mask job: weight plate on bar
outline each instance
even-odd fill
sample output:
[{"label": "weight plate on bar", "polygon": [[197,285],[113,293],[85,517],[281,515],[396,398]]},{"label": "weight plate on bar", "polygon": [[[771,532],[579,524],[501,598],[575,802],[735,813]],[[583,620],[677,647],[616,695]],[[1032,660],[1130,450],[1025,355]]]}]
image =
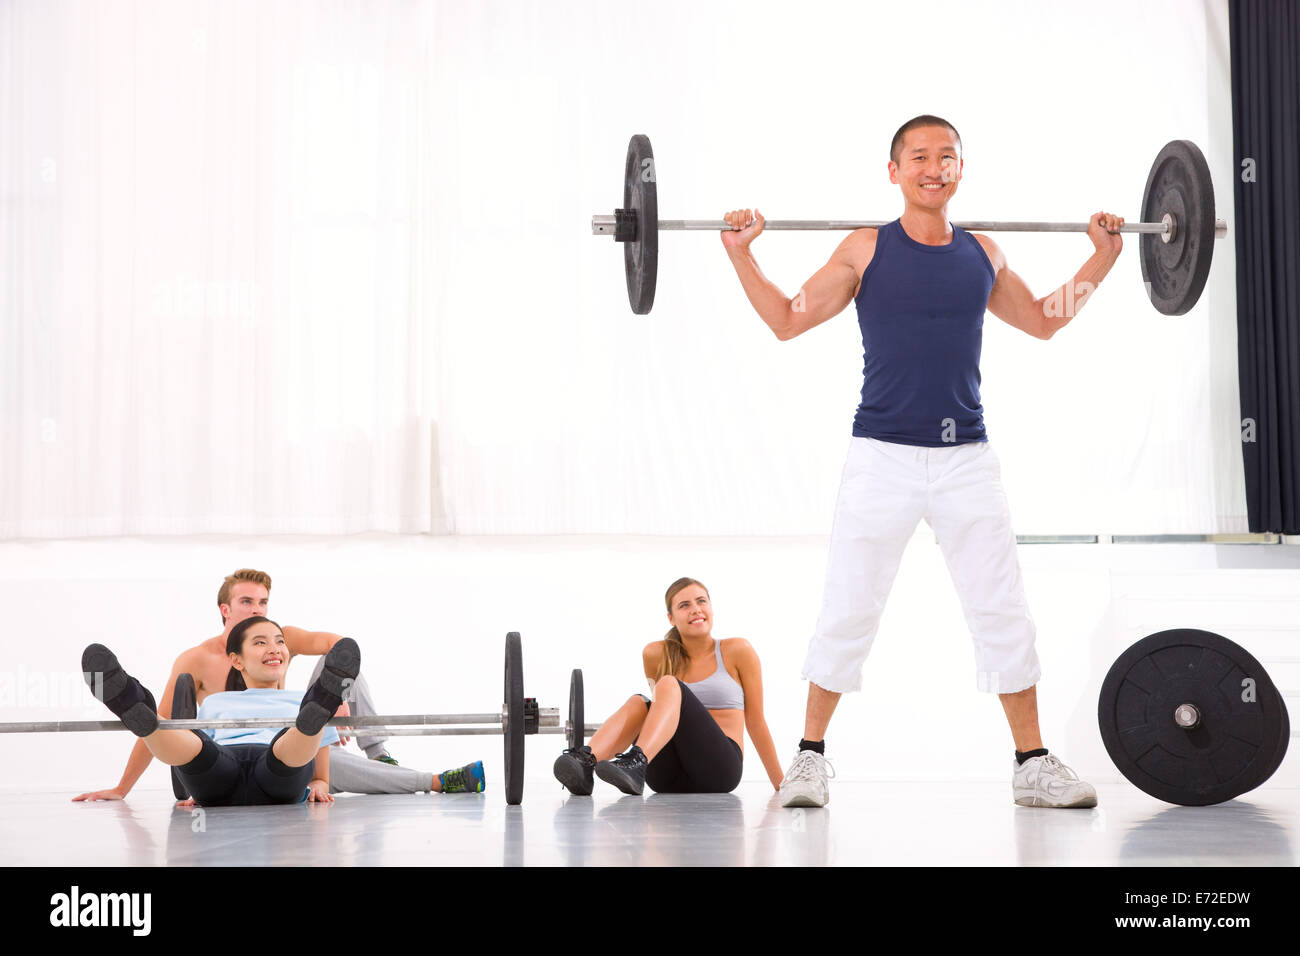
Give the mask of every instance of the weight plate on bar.
[{"label": "weight plate on bar", "polygon": [[[1176,629],[1156,633],[1137,642],[1120,655],[1103,680],[1097,716],[1104,745],[1117,768],[1135,786],[1158,799],[1189,807],[1225,802],[1251,790],[1268,778],[1280,763],[1289,739],[1289,724],[1281,697],[1261,664],[1240,646],[1219,635],[1197,629]],[[1175,721],[1174,712],[1183,704],[1192,704],[1201,717],[1194,728],[1184,729]]]},{"label": "weight plate on bar", "polygon": [[[174,685],[172,698],[171,719],[197,719],[196,691],[193,676],[186,671],[178,675]],[[176,767],[170,767],[174,794],[178,800],[188,799],[190,795],[182,781]]]},{"label": "weight plate on bar", "polygon": [[635,240],[623,242],[626,280],[630,305],[635,314],[648,314],[653,306],[657,274],[657,259],[658,219],[656,174],[652,150],[648,136],[637,134],[630,139],[625,166],[624,207],[636,211],[637,233]]},{"label": "weight plate on bar", "polygon": [[584,703],[583,677],[581,669],[574,669],[571,674],[570,695],[569,701],[568,718],[567,744],[569,748],[576,750],[585,744]]},{"label": "weight plate on bar", "polygon": [[1168,243],[1158,234],[1142,234],[1139,239],[1141,271],[1152,303],[1164,315],[1182,315],[1194,306],[1203,290],[1211,264],[1215,234],[1215,212],[1212,180],[1206,160],[1197,146],[1188,140],[1176,140],[1167,144],[1159,153],[1151,169],[1142,198],[1141,219],[1145,222],[1160,222],[1168,214],[1174,221],[1174,232]]},{"label": "weight plate on bar", "polygon": [[522,800],[524,776],[524,707],[521,638],[519,632],[509,632],[506,638],[503,725],[506,798],[507,805],[519,805]]}]

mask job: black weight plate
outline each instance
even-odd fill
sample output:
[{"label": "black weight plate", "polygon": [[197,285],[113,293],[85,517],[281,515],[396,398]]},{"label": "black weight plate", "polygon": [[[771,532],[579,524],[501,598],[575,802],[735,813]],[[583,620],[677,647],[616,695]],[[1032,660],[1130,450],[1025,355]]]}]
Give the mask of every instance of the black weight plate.
[{"label": "black weight plate", "polygon": [[653,306],[657,275],[657,252],[658,224],[656,175],[652,149],[648,137],[638,133],[630,139],[626,158],[623,208],[637,210],[637,235],[635,240],[623,243],[626,280],[630,305],[635,314],[648,314]]},{"label": "black weight plate", "polygon": [[571,674],[570,696],[569,700],[567,745],[571,749],[579,749],[585,742],[585,729],[583,677],[581,669],[574,669]]},{"label": "black weight plate", "polygon": [[519,805],[522,800],[524,777],[524,709],[521,638],[519,632],[509,632],[506,637],[504,690],[505,696],[503,711],[505,715],[504,738],[504,750],[506,801],[508,805]]},{"label": "black weight plate", "polygon": [[1279,692],[1277,699],[1281,712],[1282,729],[1273,758],[1262,767],[1264,772],[1256,784],[1257,787],[1267,781],[1280,766],[1286,754],[1290,739],[1290,732],[1289,717],[1284,700]]},{"label": "black weight plate", "polygon": [[1157,310],[1166,315],[1182,315],[1194,306],[1203,290],[1211,264],[1215,239],[1215,211],[1212,181],[1207,163],[1199,148],[1186,139],[1169,142],[1160,152],[1151,169],[1142,197],[1141,216],[1143,222],[1160,222],[1167,213],[1175,219],[1174,237],[1166,243],[1160,235],[1142,234],[1139,238],[1141,271],[1150,299]]},{"label": "black weight plate", "polygon": [[[1280,695],[1259,662],[1238,645],[1219,635],[1196,629],[1174,629],[1153,634],[1135,643],[1116,660],[1102,683],[1098,707],[1099,730],[1109,755],[1122,774],[1142,791],[1167,802],[1191,806],[1221,803],[1251,790],[1269,776],[1280,761],[1281,737],[1290,733]],[[1174,711],[1182,703],[1192,703],[1201,714],[1200,725],[1188,731],[1174,722]],[[1246,679],[1254,681],[1254,700],[1243,700]]]},{"label": "black weight plate", "polygon": [[[171,719],[197,719],[196,692],[193,677],[190,673],[181,673],[177,678],[173,687],[171,713]],[[176,767],[171,767],[171,774],[173,790],[177,800],[189,799],[189,793],[182,781]]]}]

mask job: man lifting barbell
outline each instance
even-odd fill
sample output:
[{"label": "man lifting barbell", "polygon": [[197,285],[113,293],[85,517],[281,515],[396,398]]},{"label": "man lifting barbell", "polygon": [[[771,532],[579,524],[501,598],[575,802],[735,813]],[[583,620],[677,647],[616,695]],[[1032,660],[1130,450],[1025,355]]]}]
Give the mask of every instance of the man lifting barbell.
[{"label": "man lifting barbell", "polygon": [[1014,740],[1013,797],[1020,806],[1095,807],[1096,791],[1042,746],[1035,693],[1040,671],[998,460],[986,436],[980,400],[979,361],[984,311],[1037,338],[1048,339],[1071,321],[1121,254],[1123,219],[1100,211],[1089,219],[1088,234],[1096,249],[1070,281],[1047,297],[1036,299],[993,240],[949,224],[947,212],[962,176],[961,140],[950,122],[927,114],[904,123],[892,140],[888,175],[902,192],[905,208],[899,219],[878,228],[855,229],[792,299],[762,275],[750,246],[765,228],[761,213],[743,209],[726,214],[722,240],[752,306],[780,340],[792,339],[856,304],[864,346],[864,382],[835,513],[823,605],[802,673],[809,682],[804,738],[781,786],[784,806],[824,806],[829,798],[823,739],[841,694],[861,688],[861,673],[904,548],[921,517],[936,533],[975,642],[978,689],[999,695]]}]

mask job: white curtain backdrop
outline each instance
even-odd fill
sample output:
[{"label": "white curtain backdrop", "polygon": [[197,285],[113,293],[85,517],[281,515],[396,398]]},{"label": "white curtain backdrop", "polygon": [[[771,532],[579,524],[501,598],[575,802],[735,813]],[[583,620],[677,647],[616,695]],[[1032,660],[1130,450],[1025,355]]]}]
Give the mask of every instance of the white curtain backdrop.
[{"label": "white curtain backdrop", "polygon": [[[861,381],[861,350],[853,309],[793,342],[778,343],[749,308],[715,235],[663,234],[655,311],[639,318],[627,309],[619,247],[589,234],[589,217],[620,205],[624,149],[631,133],[648,133],[656,150],[661,216],[696,219],[755,204],[772,218],[891,218],[902,209],[884,168],[893,129],[921,111],[945,115],[962,133],[967,167],[953,217],[1082,220],[1101,207],[1135,219],[1149,165],[1166,140],[1188,137],[1205,147],[1231,229],[1231,157],[1226,18],[1223,0],[1104,0],[1088,5],[939,0],[925,9],[856,2],[543,2],[536,0],[425,3],[28,2],[0,5],[0,176],[4,221],[0,236],[0,537],[229,532],[750,535],[825,534]],[[1074,324],[1044,344],[987,317],[983,357],[985,413],[1021,534],[1244,531],[1231,240],[1219,243],[1207,293],[1189,316],[1165,319],[1147,304],[1132,238],[1111,276]],[[1068,280],[1091,251],[1085,237],[998,234],[1012,266],[1040,295]],[[761,236],[754,249],[766,273],[790,294],[828,258],[840,236],[820,233]]]},{"label": "white curtain backdrop", "polygon": [[428,13],[418,6],[357,3],[159,2],[18,3],[0,6],[3,28],[3,298],[0,355],[3,370],[2,535],[43,537],[150,533],[424,531],[430,526],[431,451],[427,391],[428,279],[419,263],[429,230],[422,198],[430,173],[420,149],[420,119],[429,90],[417,78]]}]

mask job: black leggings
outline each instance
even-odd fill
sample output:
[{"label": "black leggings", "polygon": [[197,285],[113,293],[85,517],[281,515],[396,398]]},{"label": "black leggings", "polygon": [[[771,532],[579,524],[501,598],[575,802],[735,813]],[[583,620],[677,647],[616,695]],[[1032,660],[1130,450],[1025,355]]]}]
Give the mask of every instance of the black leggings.
[{"label": "black leggings", "polygon": [[742,749],[738,743],[725,735],[715,719],[684,683],[678,680],[681,696],[678,726],[673,737],[647,766],[646,782],[655,791],[661,793],[728,793],[735,789],[741,779],[743,760]]},{"label": "black leggings", "polygon": [[[314,760],[300,767],[290,767],[278,759],[268,744],[217,744],[205,733],[193,731],[202,743],[202,750],[192,761],[176,768],[182,782],[198,805],[206,807],[297,803],[301,801],[313,776]],[[287,728],[275,736],[277,740]]]}]

